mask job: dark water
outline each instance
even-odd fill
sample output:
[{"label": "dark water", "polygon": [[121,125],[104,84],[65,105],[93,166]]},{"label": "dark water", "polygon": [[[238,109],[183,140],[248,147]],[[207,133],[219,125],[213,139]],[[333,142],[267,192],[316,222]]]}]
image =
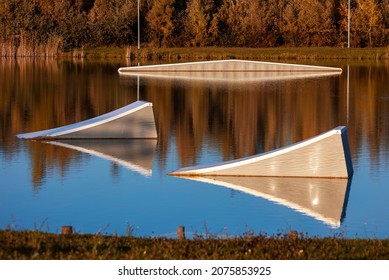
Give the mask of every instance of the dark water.
[{"label": "dark water", "polygon": [[[328,77],[248,82],[219,82],[200,80],[194,81],[173,79],[139,78],[139,92],[137,77],[119,77],[117,68],[127,65],[125,61],[98,62],[94,61],[17,60],[0,60],[0,228],[29,229],[58,232],[62,225],[72,225],[79,233],[133,234],[139,236],[162,236],[175,237],[176,226],[184,225],[188,234],[242,235],[248,232],[274,234],[295,230],[309,235],[384,238],[389,236],[389,106],[389,64],[374,62],[354,63],[348,66],[346,62],[318,62],[316,64],[343,67],[342,75]],[[354,170],[354,176],[348,181],[290,180],[262,180],[247,182],[241,181],[229,187],[171,177],[166,174],[184,166],[216,162],[251,155],[281,147],[322,133],[340,125],[347,125]],[[94,117],[131,103],[139,98],[152,102],[158,131],[158,141],[137,140],[106,143],[71,143],[79,149],[41,142],[17,140],[16,134],[55,127]],[[255,192],[247,191],[247,184],[253,184],[259,189]],[[91,144],[98,152],[82,149]]]}]

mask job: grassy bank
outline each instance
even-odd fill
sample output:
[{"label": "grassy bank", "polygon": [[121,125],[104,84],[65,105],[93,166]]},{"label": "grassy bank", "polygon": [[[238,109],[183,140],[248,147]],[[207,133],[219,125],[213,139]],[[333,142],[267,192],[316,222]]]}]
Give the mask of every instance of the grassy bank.
[{"label": "grassy bank", "polygon": [[214,48],[210,47],[204,48],[142,48],[139,50],[135,47],[118,48],[112,47],[101,47],[99,48],[85,48],[81,50],[77,50],[70,53],[63,53],[62,56],[68,57],[70,56],[96,58],[130,58],[134,60],[181,60],[179,59],[190,60],[223,59],[234,58],[238,59],[271,60],[334,60],[338,59],[353,60],[389,60],[389,47],[385,48],[353,48],[349,49],[345,48],[255,48]]},{"label": "grassy bank", "polygon": [[309,259],[389,259],[389,240],[329,238],[310,238],[298,235],[294,233],[270,237],[266,236],[246,237],[227,239],[207,239],[181,240],[161,238],[144,238],[73,234],[71,235],[50,234],[37,231],[26,231],[18,232],[7,230],[0,230],[0,259],[93,259],[113,260],[122,259],[201,259],[205,260],[216,259],[222,260],[227,259],[268,259],[272,260]]}]

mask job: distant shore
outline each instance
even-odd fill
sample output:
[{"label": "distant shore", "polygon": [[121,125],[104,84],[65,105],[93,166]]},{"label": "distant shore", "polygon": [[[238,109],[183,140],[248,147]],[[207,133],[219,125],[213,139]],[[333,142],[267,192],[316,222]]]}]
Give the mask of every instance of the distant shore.
[{"label": "distant shore", "polygon": [[378,60],[389,61],[389,47],[379,48],[334,48],[330,47],[306,48],[220,48],[216,47],[182,48],[149,48],[147,47],[138,49],[137,47],[132,46],[130,47],[109,47],[85,48],[59,54],[60,57],[100,58],[125,58],[135,60],[199,60],[222,59],[229,59],[233,58],[237,59],[270,60]]}]

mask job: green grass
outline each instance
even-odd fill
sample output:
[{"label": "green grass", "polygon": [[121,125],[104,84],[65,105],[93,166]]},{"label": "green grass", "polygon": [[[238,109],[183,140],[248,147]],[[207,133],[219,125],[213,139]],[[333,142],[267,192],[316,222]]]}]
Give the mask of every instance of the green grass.
[{"label": "green grass", "polygon": [[63,53],[62,56],[81,56],[85,57],[102,58],[121,58],[130,57],[135,60],[137,59],[158,60],[177,60],[181,59],[188,60],[227,59],[229,58],[244,59],[249,59],[286,60],[332,60],[336,59],[359,60],[389,60],[389,47],[385,48],[332,48],[328,47],[312,48],[218,48],[214,47],[192,48],[142,48],[139,50],[135,47],[117,48],[119,47],[101,47],[97,48],[87,48],[70,53]]},{"label": "green grass", "polygon": [[38,231],[22,231],[0,230],[0,259],[10,259],[14,260],[27,259],[84,259],[93,260],[146,259],[170,259],[174,260],[181,259],[223,260],[230,259],[234,260],[255,259],[282,260],[296,260],[317,259],[321,260],[348,259],[385,259],[389,259],[389,240],[367,239],[348,239],[340,237],[326,238],[310,238],[299,235],[294,232],[287,234],[270,237],[265,235],[255,236],[246,236],[235,238],[196,238],[192,240],[182,240],[162,238],[147,238],[73,234],[71,235],[51,234]]}]

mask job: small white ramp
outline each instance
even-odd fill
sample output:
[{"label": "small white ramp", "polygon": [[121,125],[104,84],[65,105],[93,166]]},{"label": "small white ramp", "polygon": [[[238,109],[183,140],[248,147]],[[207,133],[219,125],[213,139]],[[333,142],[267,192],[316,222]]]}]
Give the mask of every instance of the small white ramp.
[{"label": "small white ramp", "polygon": [[128,139],[133,138],[137,138],[141,139],[146,138],[157,138],[156,126],[152,107],[152,103],[143,101],[137,101],[128,105],[113,111],[97,117],[65,126],[34,132],[18,134],[17,137],[21,139],[99,139],[120,139],[124,138]]}]

